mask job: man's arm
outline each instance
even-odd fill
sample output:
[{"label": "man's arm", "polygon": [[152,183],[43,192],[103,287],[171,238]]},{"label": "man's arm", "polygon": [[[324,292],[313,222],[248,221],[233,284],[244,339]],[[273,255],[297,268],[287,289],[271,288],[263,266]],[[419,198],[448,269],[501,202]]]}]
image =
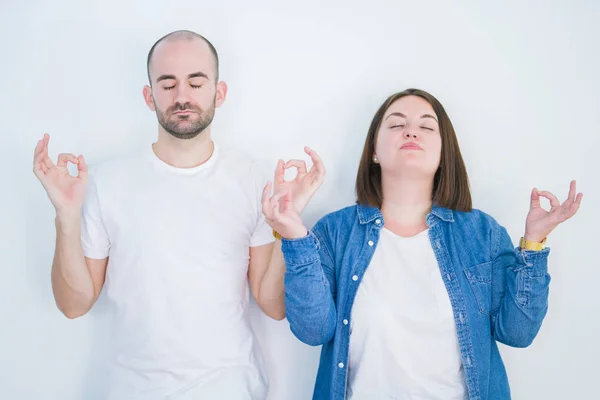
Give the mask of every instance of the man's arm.
[{"label": "man's arm", "polygon": [[270,317],[277,320],[285,319],[284,288],[285,263],[281,249],[281,241],[278,240],[273,243],[250,248],[250,259],[248,277],[253,295],[257,303],[263,312]]},{"label": "man's arm", "polygon": [[[265,222],[272,227],[272,214],[277,215],[281,212],[293,210],[299,215],[308,203],[322,183],[326,172],[323,164],[317,152],[305,146],[305,153],[311,157],[313,165],[309,172],[304,161],[294,159],[286,162],[279,160],[275,170],[273,183],[268,182],[263,191],[261,201],[263,216],[271,215]],[[281,241],[277,240],[274,244],[259,246],[250,248],[249,280],[253,294],[258,304],[264,313],[277,320],[285,318],[284,276],[286,271],[286,265],[281,248]],[[285,169],[296,168],[298,173],[292,181],[284,181]],[[269,196],[272,186],[275,192],[272,197]],[[307,234],[307,230],[303,228],[303,234]]]},{"label": "man's arm", "polygon": [[[103,254],[95,259],[85,258],[82,243],[82,213],[88,185],[88,169],[83,157],[65,153],[59,155],[55,165],[48,155],[49,135],[45,134],[34,149],[33,171],[45,190],[56,211],[56,243],[51,275],[53,292],[57,306],[68,318],[75,318],[83,315],[88,312],[98,297],[104,282],[108,258]],[[89,217],[90,210],[97,206],[95,202],[96,198],[92,196],[92,204],[87,206],[87,232],[93,230],[94,221]],[[70,175],[67,167],[68,163],[76,164],[79,174],[75,177]]]},{"label": "man's arm", "polygon": [[100,293],[105,280],[105,276],[108,258],[100,259],[91,259],[84,256],[81,241],[81,218],[63,219],[56,217],[56,244],[51,276],[53,292],[57,306],[64,315],[71,319],[82,316],[88,312],[96,301]]}]

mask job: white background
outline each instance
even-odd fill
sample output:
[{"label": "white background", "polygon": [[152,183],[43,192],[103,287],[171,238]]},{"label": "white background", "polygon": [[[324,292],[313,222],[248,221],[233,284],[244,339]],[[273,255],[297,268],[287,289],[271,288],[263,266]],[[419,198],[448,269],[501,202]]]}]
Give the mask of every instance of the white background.
[{"label": "white background", "polygon": [[[600,3],[593,1],[485,2],[475,1],[398,1],[289,2],[175,1],[106,1],[84,2],[3,0],[0,6],[0,107],[1,213],[0,228],[0,399],[94,399],[103,382],[100,366],[107,327],[102,298],[90,315],[69,321],[55,308],[50,285],[50,268],[55,238],[52,206],[31,170],[32,151],[44,132],[51,133],[51,157],[65,151],[84,154],[92,164],[155,140],[157,121],[142,99],[147,51],[157,38],[176,29],[191,29],[207,36],[221,53],[221,77],[229,84],[228,100],[216,115],[213,132],[217,140],[241,146],[274,167],[275,158],[300,157],[305,143],[320,151],[328,169],[327,180],[304,215],[310,226],[318,217],[352,203],[356,170],[366,132],[375,110],[388,95],[412,86],[427,90],[439,98],[453,121],[470,176],[475,206],[489,213],[505,225],[516,242],[523,232],[530,188],[548,189],[564,200],[570,179],[576,179],[584,197],[581,212],[550,235],[552,284],[548,316],[534,344],[526,349],[502,349],[515,399],[589,399],[597,395],[600,319],[598,293],[600,266],[598,259],[600,137]],[[289,331],[288,323],[269,320],[253,308],[253,321],[268,363],[272,390],[270,399],[308,399],[311,395],[320,351],[298,342]]]}]

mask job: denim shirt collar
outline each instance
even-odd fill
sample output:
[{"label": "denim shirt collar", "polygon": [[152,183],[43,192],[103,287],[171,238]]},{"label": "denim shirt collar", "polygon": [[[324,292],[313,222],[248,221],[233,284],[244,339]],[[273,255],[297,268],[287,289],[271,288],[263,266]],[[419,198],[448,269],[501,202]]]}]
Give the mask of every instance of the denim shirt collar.
[{"label": "denim shirt collar", "polygon": [[[357,210],[359,222],[361,224],[367,224],[377,219],[383,219],[382,213],[379,208],[366,205],[357,204]],[[454,222],[453,211],[444,207],[440,207],[434,204],[431,211],[427,216],[427,222],[431,224],[431,219],[435,217],[443,221],[448,222]]]},{"label": "denim shirt collar", "polygon": [[371,222],[376,219],[384,219],[379,208],[366,205],[358,204],[357,205],[357,211],[358,215],[359,223],[363,225]]}]

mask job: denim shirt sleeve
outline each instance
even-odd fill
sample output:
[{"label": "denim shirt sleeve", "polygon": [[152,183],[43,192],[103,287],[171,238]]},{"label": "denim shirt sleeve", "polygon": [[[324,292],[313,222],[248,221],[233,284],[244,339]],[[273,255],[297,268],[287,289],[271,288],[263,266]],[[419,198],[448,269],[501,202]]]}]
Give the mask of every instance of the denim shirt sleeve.
[{"label": "denim shirt sleeve", "polygon": [[321,243],[325,235],[320,234],[318,224],[305,238],[290,240],[282,239],[282,249],[286,265],[286,271],[284,275],[286,316],[290,324],[290,329],[297,338],[306,344],[315,346],[329,342],[333,337],[336,325],[336,311],[332,289],[335,288],[333,260],[325,243]]},{"label": "denim shirt sleeve", "polygon": [[527,347],[532,343],[540,328],[547,312],[550,278],[547,267],[549,249],[538,251],[527,251],[515,248],[505,228],[496,225],[492,238],[493,248],[493,295],[492,302],[498,306],[491,317],[493,336],[498,341],[512,347]]}]

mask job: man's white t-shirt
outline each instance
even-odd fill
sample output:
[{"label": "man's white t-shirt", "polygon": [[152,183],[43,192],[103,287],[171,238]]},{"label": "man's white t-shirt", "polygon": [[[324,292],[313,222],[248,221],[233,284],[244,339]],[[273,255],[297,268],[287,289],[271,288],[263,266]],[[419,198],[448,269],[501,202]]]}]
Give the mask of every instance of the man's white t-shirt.
[{"label": "man's white t-shirt", "polygon": [[351,313],[348,382],[348,400],[467,400],[467,391],[451,303],[440,272],[427,230],[412,237],[400,237],[383,227],[375,252],[359,286]]},{"label": "man's white t-shirt", "polygon": [[268,385],[260,353],[248,320],[249,291],[247,277],[250,247],[264,245],[274,240],[261,212],[261,194],[265,183],[256,163],[241,153],[221,148],[215,143],[214,152],[208,161],[198,167],[186,169],[176,168],[160,160],[149,146],[138,154],[100,165],[90,171],[88,194],[83,209],[82,242],[85,257],[97,259],[109,258],[104,289],[113,314],[109,376],[109,399],[265,399]]}]

